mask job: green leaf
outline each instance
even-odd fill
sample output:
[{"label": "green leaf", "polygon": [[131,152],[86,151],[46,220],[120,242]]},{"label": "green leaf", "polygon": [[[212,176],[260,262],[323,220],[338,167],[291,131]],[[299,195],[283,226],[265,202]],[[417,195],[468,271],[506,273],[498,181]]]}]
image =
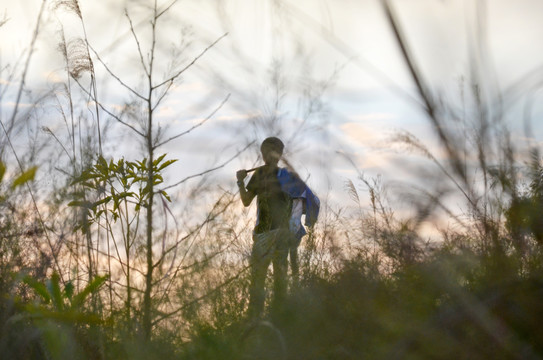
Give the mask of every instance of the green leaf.
[{"label": "green leaf", "polygon": [[167,154],[163,154],[153,161],[153,166],[155,167],[163,160],[166,155]]},{"label": "green leaf", "polygon": [[81,185],[86,187],[90,189],[94,189],[95,190],[99,188],[99,187],[96,182],[83,181],[82,183],[81,181]]},{"label": "green leaf", "polygon": [[142,171],[142,172],[146,170],[147,168],[147,159],[145,158],[141,161],[136,161],[136,167],[138,171]]},{"label": "green leaf", "polygon": [[0,182],[1,182],[5,174],[6,168],[4,163],[0,161]]},{"label": "green leaf", "polygon": [[97,201],[93,204],[93,207],[96,207],[105,203],[109,202],[112,198],[112,196],[108,196],[104,197],[104,198]]},{"label": "green leaf", "polygon": [[103,177],[103,178],[107,178],[109,173],[109,166],[106,160],[101,156],[100,156],[97,161],[95,168]]},{"label": "green leaf", "polygon": [[162,176],[159,174],[155,174],[154,180],[153,184],[156,185],[160,184],[164,181]]},{"label": "green leaf", "polygon": [[94,314],[88,314],[71,310],[60,312],[51,312],[45,316],[48,318],[54,320],[58,322],[62,322],[68,324],[99,324],[103,322],[98,315]]},{"label": "green leaf", "polygon": [[102,156],[100,155],[97,160],[96,166],[97,164],[97,166],[106,167],[107,169],[108,165],[107,160]]},{"label": "green leaf", "polygon": [[25,172],[15,179],[11,187],[13,189],[26,183],[33,180],[35,177],[36,172],[38,167],[34,166]]},{"label": "green leaf", "polygon": [[167,191],[161,190],[160,193],[169,201],[167,202],[171,202],[171,198],[170,197],[166,192]]},{"label": "green leaf", "polygon": [[108,278],[107,274],[106,276],[97,276],[80,292],[73,298],[72,305],[72,309],[75,309],[81,307],[89,295],[95,293],[103,284]]},{"label": "green leaf", "polygon": [[68,206],[77,207],[81,207],[89,209],[92,207],[92,203],[88,201],[80,200],[74,200],[70,202],[69,201]]},{"label": "green leaf", "polygon": [[55,308],[58,310],[63,310],[64,307],[63,304],[62,296],[60,288],[60,283],[59,285],[60,279],[59,274],[55,272],[47,282],[47,288],[51,296],[51,299]]},{"label": "green leaf", "polygon": [[121,199],[123,199],[127,197],[131,197],[135,196],[135,193],[133,192],[128,192],[124,191],[126,192],[122,192],[118,194],[118,198]]},{"label": "green leaf", "polygon": [[23,278],[23,282],[33,289],[35,293],[42,297],[42,299],[45,303],[49,303],[51,299],[50,295],[45,285],[37,281],[33,278],[32,277],[27,275]]},{"label": "green leaf", "polygon": [[74,292],[74,288],[75,288],[72,282],[70,281],[69,281],[65,284],[64,289],[64,297],[71,300],[72,297]]},{"label": "green leaf", "polygon": [[160,171],[167,167],[173,163],[178,161],[178,159],[171,159],[173,160],[168,160],[162,164],[157,168],[157,171]]},{"label": "green leaf", "polygon": [[81,182],[85,182],[92,179],[99,177],[98,175],[91,171],[91,169],[88,169],[84,171],[71,182],[71,185],[74,185]]}]

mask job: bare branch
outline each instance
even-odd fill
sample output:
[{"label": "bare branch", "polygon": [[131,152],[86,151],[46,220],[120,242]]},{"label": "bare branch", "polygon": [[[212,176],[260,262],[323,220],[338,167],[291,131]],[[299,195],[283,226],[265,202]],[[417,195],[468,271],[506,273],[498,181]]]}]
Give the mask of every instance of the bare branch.
[{"label": "bare branch", "polygon": [[5,11],[3,16],[1,20],[0,21],[0,27],[6,24],[6,23],[11,19],[7,17],[7,12]]},{"label": "bare branch", "polygon": [[[159,266],[167,254],[175,250],[181,243],[190,238],[198,234],[204,227],[206,225],[214,220],[225,212],[232,205],[233,201],[229,201],[225,206],[224,204],[221,208],[217,210],[223,199],[227,194],[223,194],[215,203],[213,207],[208,214],[205,219],[187,234],[178,240],[161,254],[161,258],[154,264],[154,268],[155,267]],[[184,261],[184,257],[181,262],[182,264]]]},{"label": "bare branch", "polygon": [[248,266],[243,267],[239,272],[225,281],[201,296],[194,299],[189,302],[184,304],[177,309],[169,313],[162,313],[160,317],[153,321],[153,326],[164,320],[168,318],[177,314],[186,308],[206,298],[215,293],[224,287],[228,285],[240,277],[243,273],[249,269],[250,265],[246,265]]},{"label": "bare branch", "polygon": [[152,108],[153,113],[166,96],[168,93],[170,89],[173,84],[173,81],[170,81],[167,86],[166,89],[164,89],[163,93],[159,96],[155,104]]},{"label": "bare branch", "polygon": [[155,149],[171,141],[187,134],[206,123],[212,116],[214,116],[217,111],[220,110],[230,97],[229,93],[224,100],[220,103],[218,107],[213,110],[209,115],[198,123],[187,130],[181,133],[171,137],[168,139],[156,145],[155,144]]},{"label": "bare branch", "polygon": [[193,178],[199,177],[204,175],[222,168],[239,156],[239,155],[255,143],[255,141],[252,141],[246,146],[229,159],[220,165],[197,174],[191,175],[187,177],[172,185],[166,187],[161,190],[160,191],[169,189],[179,185]]},{"label": "bare branch", "polygon": [[128,127],[140,136],[145,137],[145,135],[137,129],[134,126],[127,123],[118,116],[111,112],[103,105],[99,102],[94,97],[88,90],[84,88],[80,82],[76,79],[74,79],[75,81],[79,86],[94,102],[98,104],[98,105],[101,109],[120,123]]},{"label": "bare branch", "polygon": [[139,56],[140,56],[140,61],[145,72],[148,77],[150,75],[145,62],[144,59],[139,40],[136,33],[135,34],[135,29],[133,25],[132,20],[128,13],[128,9],[125,9],[125,15],[127,18],[129,22],[130,26],[130,30],[136,42]]},{"label": "bare branch", "polygon": [[178,0],[173,0],[167,7],[155,16],[155,19],[158,19],[160,17],[170,9]]},{"label": "bare branch", "polygon": [[[14,123],[16,118],[23,93],[25,87],[26,77],[28,75],[28,71],[31,59],[35,49],[35,45],[37,40],[41,24],[46,2],[47,1],[43,0],[42,3],[34,30],[32,39],[30,45],[28,56],[27,56],[22,74],[17,95],[15,102],[15,106],[11,116],[10,124]],[[7,132],[5,136],[8,136]],[[4,126],[4,124],[1,125]]]},{"label": "bare branch", "polygon": [[159,84],[152,87],[153,90],[158,88],[164,85],[169,82],[172,82],[182,74],[193,65],[209,50],[213,47],[221,40],[229,34],[225,33],[211,44],[207,47],[198,55],[187,65],[182,69],[177,72],[176,74],[165,80]]},{"label": "bare branch", "polygon": [[62,149],[66,154],[72,163],[75,161],[70,154],[66,148],[60,140],[53,132],[49,127],[45,126],[41,128],[43,129],[41,130],[47,133],[53,137],[56,142],[60,145]]},{"label": "bare branch", "polygon": [[148,99],[136,91],[125,83],[115,74],[112,71],[105,63],[101,58],[98,53],[93,47],[89,45],[89,47],[97,58],[99,62],[103,65],[107,72],[124,87],[136,96],[145,101],[149,100]]},{"label": "bare branch", "polygon": [[[165,290],[159,301],[162,302],[167,295],[170,289],[174,284],[180,271],[198,267],[204,264],[208,263],[216,257],[220,255],[225,251],[230,248],[232,244],[236,241],[235,237],[230,243],[216,251],[210,255],[208,255],[205,259],[201,261],[197,260],[188,265],[183,266],[179,264],[176,268],[175,271],[169,278],[170,280],[168,284],[166,285]],[[168,277],[168,275],[166,275],[155,283],[162,281]],[[171,273],[171,267],[167,273]]]}]

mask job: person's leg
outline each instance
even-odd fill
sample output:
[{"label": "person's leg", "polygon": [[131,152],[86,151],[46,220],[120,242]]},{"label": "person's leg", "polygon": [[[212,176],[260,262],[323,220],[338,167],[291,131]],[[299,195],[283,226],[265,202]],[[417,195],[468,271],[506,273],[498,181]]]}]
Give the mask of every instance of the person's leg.
[{"label": "person's leg", "polygon": [[301,237],[298,237],[290,232],[289,243],[289,256],[292,278],[292,282],[293,286],[297,286],[299,281],[299,271],[298,254],[297,250],[299,246],[301,241]]},{"label": "person's leg", "polygon": [[274,293],[274,308],[279,309],[283,306],[286,298],[287,288],[288,253],[288,232],[281,231],[277,233],[276,246],[273,258]]},{"label": "person's leg", "polygon": [[270,237],[268,233],[256,234],[253,237],[253,246],[250,260],[251,272],[251,282],[249,290],[249,297],[250,295],[248,310],[249,317],[253,318],[258,317],[262,314],[264,308],[265,296],[265,281],[267,272],[272,256],[272,251]]}]

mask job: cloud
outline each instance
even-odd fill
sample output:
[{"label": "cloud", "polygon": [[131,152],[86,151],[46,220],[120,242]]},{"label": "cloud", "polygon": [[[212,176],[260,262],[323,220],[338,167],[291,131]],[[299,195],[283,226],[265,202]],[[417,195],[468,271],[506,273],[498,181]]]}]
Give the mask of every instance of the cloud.
[{"label": "cloud", "polygon": [[169,106],[162,106],[164,107],[159,107],[156,113],[156,116],[160,118],[173,118],[177,117],[177,113],[178,114],[174,109],[173,107]]},{"label": "cloud", "polygon": [[369,122],[378,121],[389,120],[393,120],[397,118],[395,114],[382,112],[383,113],[375,112],[377,113],[362,114],[358,114],[350,115],[348,118],[353,121],[358,122]]},{"label": "cloud", "polygon": [[357,122],[348,122],[341,125],[340,129],[344,136],[351,142],[359,146],[372,146],[376,145],[379,140],[382,140],[383,136],[382,131],[377,129],[373,126]]},{"label": "cloud", "polygon": [[49,82],[54,83],[62,83],[66,82],[66,78],[60,75],[59,74],[57,71],[47,71],[43,72],[43,78],[47,79]]},{"label": "cloud", "polygon": [[30,108],[35,107],[38,105],[34,103],[28,103],[20,102],[17,104],[16,102],[12,101],[7,101],[9,102],[4,102],[2,105],[2,107],[9,108],[13,108],[16,106],[18,106],[20,108]]},{"label": "cloud", "polygon": [[0,85],[10,85],[13,83],[5,79],[1,78],[0,79]]}]

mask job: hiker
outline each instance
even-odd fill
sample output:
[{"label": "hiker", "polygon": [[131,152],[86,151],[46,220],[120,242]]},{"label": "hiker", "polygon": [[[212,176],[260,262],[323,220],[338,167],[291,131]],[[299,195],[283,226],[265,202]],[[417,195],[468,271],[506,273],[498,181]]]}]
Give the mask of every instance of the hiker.
[{"label": "hiker", "polygon": [[[284,145],[281,140],[275,137],[269,137],[264,140],[261,146],[261,152],[265,165],[257,168],[246,187],[244,181],[248,174],[248,170],[239,170],[236,174],[241,199],[244,206],[249,206],[256,195],[257,199],[257,219],[253,234],[253,246],[250,259],[251,271],[250,299],[248,312],[250,317],[257,317],[263,312],[265,297],[264,287],[268,266],[273,263],[274,288],[273,308],[279,308],[283,303],[286,296],[287,284],[288,253],[295,253],[305,230],[301,224],[301,220],[292,220],[293,200],[299,198],[301,202],[295,201],[297,211],[302,210],[299,214],[300,218],[305,206],[306,214],[306,224],[313,225],[318,214],[318,200],[309,189],[294,172],[278,167],[278,163],[283,153]],[[294,259],[297,273],[297,258]],[[300,227],[296,228],[299,222]]]}]

